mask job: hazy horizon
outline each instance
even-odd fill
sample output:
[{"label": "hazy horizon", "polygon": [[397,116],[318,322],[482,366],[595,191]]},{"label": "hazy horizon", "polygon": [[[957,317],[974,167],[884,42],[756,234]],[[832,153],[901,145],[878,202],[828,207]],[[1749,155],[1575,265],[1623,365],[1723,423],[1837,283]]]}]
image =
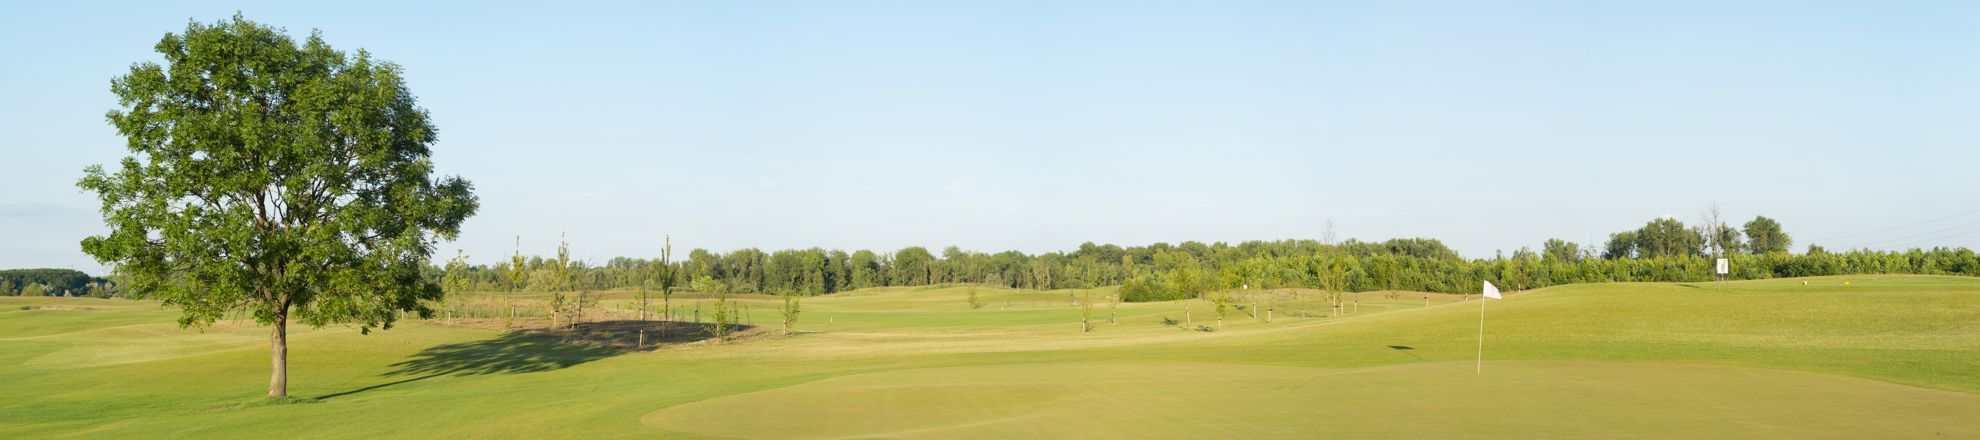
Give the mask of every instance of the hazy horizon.
[{"label": "hazy horizon", "polygon": [[19,63],[0,71],[0,229],[0,267],[64,267],[101,272],[76,243],[104,230],[94,197],[73,186],[87,164],[112,164],[129,153],[102,115],[117,106],[108,84],[136,62],[159,59],[151,47],[166,33],[240,14],[300,38],[317,28],[332,46],[398,63],[441,133],[433,156],[440,172],[472,180],[483,205],[456,243],[441,243],[436,259],[463,248],[478,265],[510,255],[520,234],[524,254],[550,254],[563,232],[579,258],[652,257],[669,234],[677,251],[805,248],[895,250],[908,246],[1031,253],[1072,250],[1084,241],[1125,245],[1316,238],[1329,218],[1341,239],[1436,238],[1472,259],[1560,238],[1589,245],[1663,215],[1692,223],[1715,200],[1733,227],[1762,214],[1780,221],[1800,252],[1812,243],[1832,248],[1980,247],[1980,58],[1980,3],[1435,3],[1038,3],[979,5],[837,3],[515,5],[356,3],[302,5],[189,2],[182,4],[18,4],[0,22],[5,58]]}]

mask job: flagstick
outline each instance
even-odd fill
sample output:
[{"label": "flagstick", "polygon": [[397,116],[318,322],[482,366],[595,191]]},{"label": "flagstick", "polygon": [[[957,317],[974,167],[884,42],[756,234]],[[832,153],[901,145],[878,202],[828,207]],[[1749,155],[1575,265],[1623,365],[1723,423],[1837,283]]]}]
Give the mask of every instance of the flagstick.
[{"label": "flagstick", "polygon": [[1485,300],[1481,297],[1480,310],[1480,322],[1478,342],[1478,351],[1477,364],[1475,374],[1482,375],[1482,364],[1483,342],[1484,329],[1485,309]]}]

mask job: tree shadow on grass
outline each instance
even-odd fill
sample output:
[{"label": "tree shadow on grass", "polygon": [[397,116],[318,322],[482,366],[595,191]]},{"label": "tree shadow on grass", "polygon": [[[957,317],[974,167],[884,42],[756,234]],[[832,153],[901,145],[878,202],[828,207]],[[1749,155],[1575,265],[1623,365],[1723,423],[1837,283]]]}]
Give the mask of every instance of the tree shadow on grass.
[{"label": "tree shadow on grass", "polygon": [[[712,326],[705,324],[653,321],[605,321],[579,324],[569,329],[528,329],[512,331],[491,339],[440,345],[427,348],[398,363],[382,376],[407,378],[315,397],[324,400],[442,376],[464,376],[531,373],[561,369],[634,351],[643,329],[647,333],[646,344],[638,349],[651,350],[659,346],[703,341],[712,338]],[[751,330],[749,326],[737,326],[739,331]]]},{"label": "tree shadow on grass", "polygon": [[1389,345],[1387,348],[1406,355],[1420,362],[1428,362],[1427,360],[1417,355],[1413,352],[1415,348],[1411,346],[1403,345]]},{"label": "tree shadow on grass", "polygon": [[[1436,361],[1419,356],[1416,352],[1418,348],[1408,345],[1387,345],[1386,348],[1394,352],[1405,355],[1417,362],[1435,365],[1448,365],[1455,371],[1471,372],[1471,369],[1459,367],[1449,361]],[[1432,347],[1433,352],[1439,351]]]},{"label": "tree shadow on grass", "polygon": [[[663,346],[702,342],[713,338],[714,324],[668,321],[613,320],[580,323],[569,329],[549,330],[533,329],[526,332],[560,338],[566,342],[631,350],[651,350]],[[732,331],[738,336],[755,334],[755,326],[732,324]]]}]

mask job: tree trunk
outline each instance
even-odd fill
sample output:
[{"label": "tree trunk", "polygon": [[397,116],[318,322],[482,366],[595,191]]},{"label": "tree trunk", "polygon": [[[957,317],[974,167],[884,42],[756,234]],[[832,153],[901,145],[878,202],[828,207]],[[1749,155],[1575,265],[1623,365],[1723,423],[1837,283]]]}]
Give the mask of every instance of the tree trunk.
[{"label": "tree trunk", "polygon": [[272,370],[268,393],[268,398],[287,398],[287,387],[286,316],[285,312],[274,321],[271,339],[271,356]]}]

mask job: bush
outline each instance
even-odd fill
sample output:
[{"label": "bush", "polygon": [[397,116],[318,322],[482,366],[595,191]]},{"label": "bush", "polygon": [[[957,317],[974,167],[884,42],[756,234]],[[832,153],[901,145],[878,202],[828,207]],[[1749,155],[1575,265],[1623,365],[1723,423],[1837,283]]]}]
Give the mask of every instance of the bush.
[{"label": "bush", "polygon": [[1123,302],[1148,302],[1171,301],[1189,299],[1188,294],[1171,289],[1167,284],[1148,277],[1142,277],[1129,280],[1122,285],[1119,292]]}]

